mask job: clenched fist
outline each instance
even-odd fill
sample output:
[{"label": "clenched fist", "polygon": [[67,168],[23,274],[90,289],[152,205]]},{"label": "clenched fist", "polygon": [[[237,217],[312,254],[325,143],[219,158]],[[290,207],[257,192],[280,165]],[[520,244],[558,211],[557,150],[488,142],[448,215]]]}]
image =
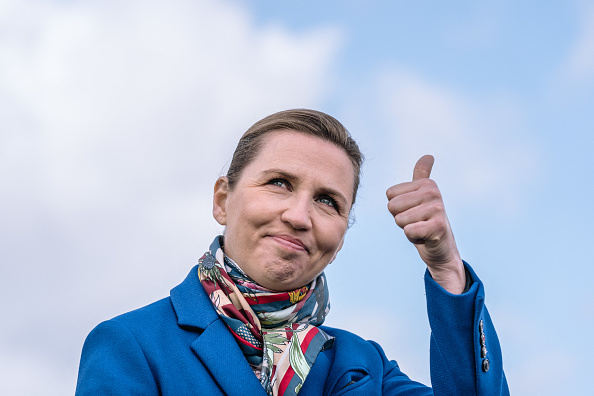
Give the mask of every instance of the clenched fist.
[{"label": "clenched fist", "polygon": [[445,210],[441,194],[437,185],[430,177],[434,159],[432,155],[425,155],[418,160],[414,168],[412,182],[400,183],[389,188],[386,193],[388,200],[388,209],[393,216],[397,225],[403,229],[406,236],[416,247],[422,260],[426,263],[429,271],[434,280],[450,293],[459,294],[465,289],[465,272]]}]

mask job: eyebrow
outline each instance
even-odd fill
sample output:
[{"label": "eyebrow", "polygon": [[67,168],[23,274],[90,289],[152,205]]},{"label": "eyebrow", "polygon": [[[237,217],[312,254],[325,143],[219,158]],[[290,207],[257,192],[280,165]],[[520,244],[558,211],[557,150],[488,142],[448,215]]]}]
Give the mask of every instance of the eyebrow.
[{"label": "eyebrow", "polygon": [[[265,176],[272,173],[277,174],[290,181],[297,179],[297,176],[284,170],[276,168],[273,168],[264,170],[259,174]],[[338,191],[334,189],[326,187],[321,187],[321,194],[326,194],[343,201],[344,204],[347,205],[348,201],[344,195]]]}]

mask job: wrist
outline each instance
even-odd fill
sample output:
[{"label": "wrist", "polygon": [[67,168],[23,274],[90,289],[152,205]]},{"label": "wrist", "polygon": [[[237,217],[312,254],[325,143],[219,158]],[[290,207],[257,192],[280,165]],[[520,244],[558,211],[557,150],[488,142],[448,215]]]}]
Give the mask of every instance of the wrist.
[{"label": "wrist", "polygon": [[464,292],[466,285],[466,273],[461,258],[457,258],[451,262],[437,266],[428,266],[428,270],[432,278],[443,288],[451,294],[461,294]]}]

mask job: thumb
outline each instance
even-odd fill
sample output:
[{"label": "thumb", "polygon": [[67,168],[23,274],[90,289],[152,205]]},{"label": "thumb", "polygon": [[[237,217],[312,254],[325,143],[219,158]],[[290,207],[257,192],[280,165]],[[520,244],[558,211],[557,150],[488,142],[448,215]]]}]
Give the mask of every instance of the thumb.
[{"label": "thumb", "polygon": [[413,181],[415,181],[426,178],[429,178],[434,162],[434,157],[431,155],[425,155],[419,159],[415,165],[413,173]]}]

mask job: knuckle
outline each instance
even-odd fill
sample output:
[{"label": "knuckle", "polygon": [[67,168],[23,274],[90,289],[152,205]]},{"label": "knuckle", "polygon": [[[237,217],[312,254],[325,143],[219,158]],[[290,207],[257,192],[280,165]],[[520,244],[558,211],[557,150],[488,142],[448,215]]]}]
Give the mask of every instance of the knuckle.
[{"label": "knuckle", "polygon": [[441,200],[441,195],[440,190],[436,187],[438,186],[432,186],[427,189],[428,193],[431,198],[437,200]]},{"label": "knuckle", "polygon": [[391,214],[395,215],[399,212],[397,210],[396,203],[392,200],[390,200],[387,205],[388,210]]},{"label": "knuckle", "polygon": [[421,179],[423,180],[418,180],[421,185],[421,187],[420,188],[427,191],[431,191],[432,193],[440,195],[439,189],[436,182],[434,180],[430,179]]},{"label": "knuckle", "polygon": [[422,187],[427,188],[437,187],[435,181],[429,178],[425,178],[418,181],[420,182]]},{"label": "knuckle", "polygon": [[441,237],[443,235],[443,231],[447,230],[448,226],[448,223],[445,217],[437,217],[434,222],[435,223],[434,225],[436,229],[441,231],[438,235]]},{"label": "knuckle", "polygon": [[410,238],[414,233],[414,229],[413,224],[409,224],[407,225],[402,227],[404,232],[406,236]]},{"label": "knuckle", "polygon": [[430,209],[433,214],[440,215],[445,213],[445,207],[442,201],[435,201],[430,204]]},{"label": "knuckle", "polygon": [[420,232],[419,228],[414,225],[416,224],[409,224],[403,228],[405,235],[410,241],[414,243],[418,243],[424,240],[425,236]]},{"label": "knuckle", "polygon": [[394,216],[394,218],[396,223],[399,227],[404,228],[407,224],[404,218],[405,217],[400,214],[398,214]]},{"label": "knuckle", "polygon": [[394,214],[396,214],[400,212],[402,212],[402,200],[398,197],[393,197],[388,203],[388,207],[390,211]]}]

